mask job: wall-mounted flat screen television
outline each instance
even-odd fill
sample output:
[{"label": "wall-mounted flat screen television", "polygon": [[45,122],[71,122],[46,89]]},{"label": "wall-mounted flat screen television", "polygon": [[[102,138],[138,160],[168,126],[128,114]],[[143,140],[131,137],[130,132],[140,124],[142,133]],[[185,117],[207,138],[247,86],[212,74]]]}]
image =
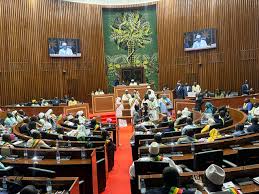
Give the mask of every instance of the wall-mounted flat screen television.
[{"label": "wall-mounted flat screen television", "polygon": [[187,51],[199,50],[216,48],[216,29],[212,28],[207,28],[209,29],[204,29],[196,31],[184,33],[184,50]]},{"label": "wall-mounted flat screen television", "polygon": [[80,46],[80,41],[79,39],[65,38],[49,38],[48,41],[49,56],[52,57],[81,57]]}]

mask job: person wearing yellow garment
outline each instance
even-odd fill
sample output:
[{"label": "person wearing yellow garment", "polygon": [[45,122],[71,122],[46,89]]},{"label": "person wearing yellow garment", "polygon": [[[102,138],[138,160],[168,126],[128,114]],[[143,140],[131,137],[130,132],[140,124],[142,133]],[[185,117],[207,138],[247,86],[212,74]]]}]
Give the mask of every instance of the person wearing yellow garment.
[{"label": "person wearing yellow garment", "polygon": [[252,110],[253,106],[253,105],[250,101],[250,99],[246,98],[244,101],[244,102],[243,106],[241,110],[247,114],[248,114],[248,112]]},{"label": "person wearing yellow garment", "polygon": [[77,104],[78,102],[73,98],[75,97],[71,97],[71,98],[68,102],[68,106],[72,106]]},{"label": "person wearing yellow garment", "polygon": [[222,137],[218,131],[218,130],[214,128],[215,129],[210,130],[209,136],[210,134],[210,136],[207,141],[207,142],[211,143],[209,142],[213,142],[216,140],[214,139],[221,138]]}]

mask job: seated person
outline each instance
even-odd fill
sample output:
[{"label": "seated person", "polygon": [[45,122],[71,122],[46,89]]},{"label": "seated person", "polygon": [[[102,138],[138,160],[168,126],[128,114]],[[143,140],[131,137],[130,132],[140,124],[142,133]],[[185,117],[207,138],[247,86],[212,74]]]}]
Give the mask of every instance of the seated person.
[{"label": "seated person", "polygon": [[79,121],[79,124],[84,124],[85,123],[87,119],[85,118],[84,113],[83,111],[78,111],[76,114],[77,117]]},{"label": "seated person", "polygon": [[101,91],[100,87],[94,94],[95,95],[103,95],[104,93],[102,89]]},{"label": "seated person", "polygon": [[259,129],[258,118],[252,118],[251,121],[252,125],[251,123],[251,126],[248,127],[246,131],[249,132],[255,133],[259,132]]},{"label": "seated person", "polygon": [[137,82],[136,83],[134,79],[131,79],[131,83],[130,81],[129,86],[134,86],[138,85]]},{"label": "seated person", "polygon": [[193,122],[192,118],[188,117],[187,117],[186,121],[187,125],[183,127],[181,131],[183,136],[184,134],[185,136],[185,132],[187,131],[187,129],[195,128],[198,126],[195,124],[193,124]]},{"label": "seated person", "polygon": [[205,90],[203,94],[203,97],[209,98],[214,96],[215,95],[206,89]]},{"label": "seated person", "polygon": [[214,117],[215,124],[221,124],[223,127],[223,122],[220,118],[219,114],[217,113],[215,113],[213,117]]},{"label": "seated person", "polygon": [[92,120],[91,118],[90,125],[89,127],[95,130],[99,130],[100,129],[100,125],[97,121],[96,118],[93,118]]},{"label": "seated person", "polygon": [[242,124],[238,124],[237,126],[236,124],[235,131],[232,135],[235,137],[241,136],[241,135],[245,134],[244,127],[244,125]]},{"label": "seated person", "polygon": [[14,148],[14,147],[11,143],[11,139],[10,134],[3,134],[2,137],[3,144],[2,147],[7,148]]},{"label": "seated person", "polygon": [[241,110],[247,114],[248,114],[248,112],[252,110],[253,106],[253,105],[250,101],[250,99],[246,98],[244,101],[244,102],[243,106]]},{"label": "seated person", "polygon": [[227,119],[226,116],[226,112],[223,110],[222,109],[219,113],[219,119],[221,119],[223,123],[224,124]]},{"label": "seated person", "polygon": [[[5,169],[7,167],[3,166],[5,165],[0,162],[0,170],[1,169]],[[3,159],[2,155],[0,155],[0,161]]]},{"label": "seated person", "polygon": [[52,101],[52,105],[55,106],[59,106],[60,102],[61,101],[57,98],[59,97],[55,97]]},{"label": "seated person", "polygon": [[7,117],[4,121],[5,126],[10,127],[11,127],[17,124],[18,123],[15,118],[13,114],[11,112],[7,112]]},{"label": "seated person", "polygon": [[154,123],[152,122],[148,116],[145,117],[143,122],[137,125],[136,124],[136,129],[145,129],[143,130],[148,131],[148,129],[153,128],[155,128],[156,127]]},{"label": "seated person", "polygon": [[162,121],[159,123],[158,128],[164,127],[168,127],[169,124],[168,119],[166,114],[164,117],[163,115]]},{"label": "seated person", "polygon": [[77,128],[76,124],[74,122],[73,123],[74,119],[73,115],[69,114],[64,120],[64,124],[63,122],[62,126],[67,126],[73,128]]},{"label": "seated person", "polygon": [[198,141],[194,138],[194,130],[192,128],[188,128],[190,129],[187,129],[184,136],[178,139],[177,144],[185,144],[194,142]]},{"label": "seated person", "polygon": [[[149,147],[149,156],[147,157],[143,157],[138,159],[138,161],[161,161],[168,162],[170,167],[172,167],[176,168],[179,173],[182,173],[182,171],[181,167],[177,166],[172,159],[171,159],[167,157],[163,157],[159,155],[159,144],[153,141]],[[131,179],[135,178],[135,172],[134,161],[130,167],[129,171]]]},{"label": "seated person", "polygon": [[163,133],[176,131],[174,127],[174,121],[170,121],[169,123],[168,121],[168,127],[167,128],[163,130]]},{"label": "seated person", "polygon": [[78,102],[73,98],[75,97],[71,97],[71,98],[68,102],[68,106],[72,106],[78,104]]},{"label": "seated person", "polygon": [[40,193],[39,190],[36,189],[35,186],[31,185],[28,185],[24,187],[19,193],[20,194],[39,194]]},{"label": "seated person", "polygon": [[91,132],[89,128],[87,130],[86,127],[83,125],[78,125],[77,131],[78,131],[76,136],[79,141],[85,141],[86,137],[88,137],[89,136]]},{"label": "seated person", "polygon": [[45,143],[41,138],[41,133],[38,131],[34,130],[32,133],[32,139],[29,139],[27,142],[27,147],[30,148],[50,148],[50,146]]},{"label": "seated person", "polygon": [[27,135],[27,136],[31,136],[30,130],[29,127],[29,122],[30,122],[29,118],[25,118],[23,121],[23,122],[19,128],[21,133]]},{"label": "seated person", "polygon": [[[148,194],[186,194],[195,194],[195,191],[191,190],[188,190],[184,188],[179,188],[180,176],[178,171],[177,168],[171,167],[166,167],[163,171],[163,178],[164,186],[160,188],[150,190],[145,193]],[[201,188],[200,186],[199,188]]]},{"label": "seated person", "polygon": [[214,112],[214,108],[212,104],[213,103],[207,102],[205,104],[205,109],[204,113],[209,113],[213,114]]},{"label": "seated person", "polygon": [[16,122],[19,123],[23,122],[23,118],[17,113],[19,112],[15,110],[12,112],[14,119],[15,117]]},{"label": "seated person", "polygon": [[250,113],[252,117],[255,117],[255,113],[258,113],[259,111],[259,103],[254,103],[252,110],[248,113]]},{"label": "seated person", "polygon": [[161,146],[165,146],[164,145],[162,142],[162,133],[159,132],[155,134],[154,137],[154,142],[158,143],[160,147]]},{"label": "seated person", "polygon": [[223,184],[225,180],[225,170],[220,167],[214,164],[211,164],[205,171],[205,178],[204,183],[203,183],[201,178],[196,176],[195,178],[194,176],[194,183],[195,181],[196,185],[200,185],[200,187],[204,187],[206,193],[211,194],[231,194],[235,193],[236,194],[240,194],[240,192],[234,188],[230,188],[225,190],[223,190]]},{"label": "seated person", "polygon": [[177,112],[176,119],[174,123],[174,126],[177,126],[182,118],[184,118],[184,116],[182,116],[182,111],[178,110]]},{"label": "seated person", "polygon": [[182,111],[182,116],[185,117],[190,117],[191,116],[191,112],[189,111],[187,107],[185,107]]},{"label": "seated person", "polygon": [[208,137],[207,142],[213,142],[217,139],[222,138],[222,137],[218,130],[214,128],[210,130],[209,135],[209,139]]}]

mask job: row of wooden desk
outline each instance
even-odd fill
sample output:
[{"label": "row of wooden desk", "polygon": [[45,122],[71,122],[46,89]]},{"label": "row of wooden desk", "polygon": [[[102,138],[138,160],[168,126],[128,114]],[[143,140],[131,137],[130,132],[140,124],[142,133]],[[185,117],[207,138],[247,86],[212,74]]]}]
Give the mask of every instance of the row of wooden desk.
[{"label": "row of wooden desk", "polygon": [[[255,164],[257,165],[252,165],[236,167],[232,168],[226,168],[224,169],[226,173],[226,181],[233,181],[237,178],[241,178],[248,177],[253,178],[259,176],[259,164]],[[162,174],[153,174],[149,175],[140,175],[138,178],[138,182],[143,179],[145,182],[147,189],[155,188],[164,186],[163,185],[163,181]],[[249,184],[241,186],[239,185],[240,188],[243,194],[255,194],[259,193],[259,185],[254,183]],[[204,176],[204,171],[198,171],[194,172],[185,172],[180,174],[180,184],[183,185],[192,179],[193,175],[197,175]],[[206,191],[202,193],[206,194]]]},{"label": "row of wooden desk", "polygon": [[63,193],[75,194],[79,194],[79,178],[75,177],[58,177],[54,178],[38,177],[26,177],[12,176],[8,176],[7,179],[9,182],[13,182],[17,184],[22,187],[22,186],[31,185],[35,185],[37,189],[42,190],[44,190],[46,186],[46,182],[50,180],[52,185],[52,189],[55,191],[64,191]]},{"label": "row of wooden desk", "polygon": [[58,106],[18,106],[12,105],[2,106],[1,109],[5,111],[10,110],[17,110],[21,109],[29,116],[37,115],[41,112],[45,113],[46,112],[50,109],[52,109],[54,114],[58,116],[58,115],[62,114],[63,115],[71,114],[70,113],[74,115],[79,111],[83,111],[85,116],[88,117],[89,117],[89,104],[87,103],[79,103],[79,104],[71,106],[67,106],[66,104],[61,104]]},{"label": "row of wooden desk", "polygon": [[[220,98],[213,98],[215,97],[209,98],[204,98],[203,101],[202,109],[204,110],[205,104],[206,102],[210,102],[216,107],[224,106],[228,106],[232,108],[241,108],[243,105],[244,101],[246,98],[251,99],[252,102],[257,102],[259,97],[259,94],[252,94],[254,95],[244,96],[239,96]],[[190,108],[188,109],[193,109],[195,106],[195,98],[189,98],[185,99],[174,99],[174,109],[177,113],[178,110],[182,110],[186,107]]]}]

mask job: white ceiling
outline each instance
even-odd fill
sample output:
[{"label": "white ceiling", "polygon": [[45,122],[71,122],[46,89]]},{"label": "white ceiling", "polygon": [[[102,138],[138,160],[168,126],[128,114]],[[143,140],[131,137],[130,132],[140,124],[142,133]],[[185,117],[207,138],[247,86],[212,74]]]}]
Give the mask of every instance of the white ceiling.
[{"label": "white ceiling", "polygon": [[158,0],[62,0],[65,1],[73,2],[84,3],[94,4],[107,5],[125,5],[146,3],[160,1]]}]

